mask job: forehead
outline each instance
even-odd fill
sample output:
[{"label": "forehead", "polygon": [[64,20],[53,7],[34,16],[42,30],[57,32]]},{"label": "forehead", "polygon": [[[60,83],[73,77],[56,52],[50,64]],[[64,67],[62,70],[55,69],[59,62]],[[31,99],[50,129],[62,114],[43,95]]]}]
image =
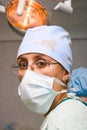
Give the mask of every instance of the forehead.
[{"label": "forehead", "polygon": [[45,58],[49,60],[55,60],[50,57],[46,55],[39,53],[26,53],[28,54],[24,54],[17,58],[19,59],[16,60],[20,61],[18,60],[29,59],[34,59]]}]

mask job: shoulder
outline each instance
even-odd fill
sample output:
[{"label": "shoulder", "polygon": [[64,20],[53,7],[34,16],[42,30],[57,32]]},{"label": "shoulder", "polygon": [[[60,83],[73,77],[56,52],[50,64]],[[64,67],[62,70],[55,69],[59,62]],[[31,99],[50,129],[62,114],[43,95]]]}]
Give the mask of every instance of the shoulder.
[{"label": "shoulder", "polygon": [[[55,115],[55,112],[58,116],[62,114],[63,117],[63,114],[65,118],[65,115],[67,119],[67,114],[72,116],[73,117],[77,116],[75,115],[79,116],[85,115],[87,112],[87,106],[85,105],[80,101],[76,99],[69,99],[61,103],[52,111],[53,115]],[[80,115],[79,114],[80,112]]]},{"label": "shoulder", "polygon": [[[87,110],[86,106],[79,101],[74,99],[70,99],[68,100],[63,102],[58,105],[47,117],[44,121],[43,125],[42,126],[46,127],[44,128],[49,127],[46,129],[41,129],[44,130],[65,130],[63,129],[70,130],[85,130],[86,127],[87,129]],[[82,123],[83,122],[85,123]]]}]

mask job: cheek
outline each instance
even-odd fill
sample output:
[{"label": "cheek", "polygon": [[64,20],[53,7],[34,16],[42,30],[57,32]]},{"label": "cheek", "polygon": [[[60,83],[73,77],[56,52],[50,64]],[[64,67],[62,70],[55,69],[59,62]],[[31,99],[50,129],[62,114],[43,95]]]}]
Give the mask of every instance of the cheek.
[{"label": "cheek", "polygon": [[44,68],[46,69],[35,70],[35,72],[39,73],[50,76],[50,72],[49,68]]},{"label": "cheek", "polygon": [[58,67],[55,71],[55,77],[61,80],[63,80],[64,72],[65,72],[63,68],[61,66],[58,70]]},{"label": "cheek", "polygon": [[60,74],[60,72],[58,68],[53,66],[54,67],[49,68],[48,71],[48,75],[52,77],[56,77],[57,78]]},{"label": "cheek", "polygon": [[[50,75],[52,78],[52,76],[57,78],[58,79],[62,81],[63,79],[64,73],[64,69],[60,66],[58,67],[54,67],[56,68],[51,69]],[[60,84],[56,82],[54,82],[53,87],[54,90],[56,91],[60,91],[61,89],[61,84]]]},{"label": "cheek", "polygon": [[18,77],[19,81],[21,81],[26,71],[19,71],[18,73]]}]

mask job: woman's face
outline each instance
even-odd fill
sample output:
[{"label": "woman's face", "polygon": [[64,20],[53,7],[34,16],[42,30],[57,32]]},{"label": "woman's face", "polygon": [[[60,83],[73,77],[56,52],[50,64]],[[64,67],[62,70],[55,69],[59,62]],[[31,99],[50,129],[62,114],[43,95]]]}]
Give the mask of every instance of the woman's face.
[{"label": "woman's face", "polygon": [[[47,75],[51,77],[55,77],[61,80],[62,81],[64,81],[64,76],[66,76],[66,72],[64,68],[56,61],[48,56],[42,54],[36,53],[27,53],[29,54],[25,54],[19,57],[17,61],[18,65],[19,65],[18,76],[19,81],[21,81],[24,75],[24,74],[26,71],[28,69],[32,71],[33,71],[43,74]],[[56,87],[56,82],[55,85],[54,89],[56,90],[58,87]]]}]

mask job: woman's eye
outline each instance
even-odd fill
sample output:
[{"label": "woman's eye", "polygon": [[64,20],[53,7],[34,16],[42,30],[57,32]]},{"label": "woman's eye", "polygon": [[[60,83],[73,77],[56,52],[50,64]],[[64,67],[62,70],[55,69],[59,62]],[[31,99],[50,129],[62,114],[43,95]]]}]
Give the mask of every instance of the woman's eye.
[{"label": "woman's eye", "polygon": [[45,61],[38,61],[36,64],[38,68],[43,68],[47,66],[49,64]]},{"label": "woman's eye", "polygon": [[23,63],[19,63],[19,68],[22,69],[27,69],[27,63],[25,62],[21,62]]}]

